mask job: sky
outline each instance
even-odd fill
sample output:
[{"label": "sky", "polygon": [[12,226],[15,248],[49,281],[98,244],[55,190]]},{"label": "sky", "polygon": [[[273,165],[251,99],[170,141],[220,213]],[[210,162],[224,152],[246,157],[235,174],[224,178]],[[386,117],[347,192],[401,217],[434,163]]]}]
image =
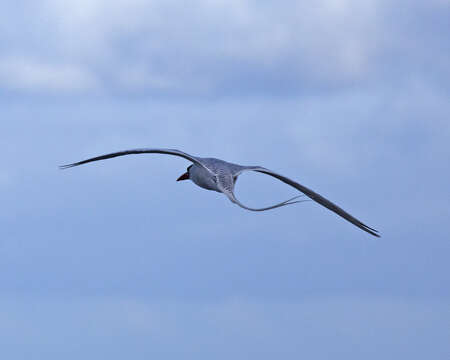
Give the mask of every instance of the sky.
[{"label": "sky", "polygon": [[[0,354],[6,359],[180,359],[332,359],[443,359],[450,356],[450,209],[450,100],[449,1],[323,0],[304,2],[194,0],[187,6],[176,1],[98,0],[32,2],[23,0],[0,2],[0,139],[2,147],[0,177]],[[215,157],[246,165],[261,165],[292,178],[322,194],[383,234],[378,240],[311,201],[261,213],[248,212],[231,203],[225,196],[198,188],[192,182],[175,182],[190,164],[183,159],[160,155],[127,156],[62,171],[57,166],[114,151],[142,147],[176,148],[198,156]],[[296,190],[262,174],[245,173],[239,178],[235,193],[244,204],[263,207],[296,195]]]}]

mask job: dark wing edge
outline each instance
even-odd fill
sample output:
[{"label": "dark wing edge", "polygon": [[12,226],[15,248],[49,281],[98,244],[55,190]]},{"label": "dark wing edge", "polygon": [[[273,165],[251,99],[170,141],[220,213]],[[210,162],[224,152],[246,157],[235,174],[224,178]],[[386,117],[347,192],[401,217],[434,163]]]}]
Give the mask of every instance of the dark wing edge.
[{"label": "dark wing edge", "polygon": [[177,156],[184,158],[192,162],[205,167],[197,158],[181,151],[173,149],[160,149],[142,148],[137,149],[133,149],[116,152],[106,154],[77,162],[60,166],[58,167],[61,169],[66,169],[85,164],[91,162],[108,159],[125,155],[154,153],[159,154],[165,154]]},{"label": "dark wing edge", "polygon": [[377,230],[370,227],[360,221],[348,213],[338,206],[314,191],[290,179],[270,170],[263,167],[247,167],[242,171],[249,170],[259,172],[273,177],[295,188],[303,193],[307,196],[314,201],[327,208],[351,223],[359,228],[372,235],[376,237],[380,237]]}]

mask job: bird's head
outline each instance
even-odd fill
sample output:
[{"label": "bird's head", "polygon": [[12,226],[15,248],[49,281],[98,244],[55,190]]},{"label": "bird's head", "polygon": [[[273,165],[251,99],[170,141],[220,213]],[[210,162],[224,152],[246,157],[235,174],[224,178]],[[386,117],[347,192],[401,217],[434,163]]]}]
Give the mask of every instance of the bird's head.
[{"label": "bird's head", "polygon": [[190,179],[190,170],[192,166],[191,164],[187,169],[187,171],[178,178],[177,181],[187,180]]}]

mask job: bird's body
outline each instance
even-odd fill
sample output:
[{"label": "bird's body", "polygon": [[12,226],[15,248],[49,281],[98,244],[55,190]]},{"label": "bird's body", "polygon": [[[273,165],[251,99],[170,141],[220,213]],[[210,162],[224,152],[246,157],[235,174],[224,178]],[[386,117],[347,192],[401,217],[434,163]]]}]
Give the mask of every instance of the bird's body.
[{"label": "bird's body", "polygon": [[[229,183],[228,179],[232,179],[233,173],[235,169],[236,165],[229,163],[219,159],[211,158],[197,158],[202,162],[203,166],[197,164],[193,164],[188,171],[189,175],[189,179],[193,181],[197,185],[205,189],[220,192],[217,179],[220,175],[223,183]],[[210,170],[205,169],[205,165],[208,169]]]},{"label": "bird's body", "polygon": [[[227,162],[220,159],[212,158],[205,158],[193,156],[178,150],[170,149],[155,149],[145,148],[140,149],[127,150],[103,155],[67,165],[61,166],[62,169],[78,166],[90,162],[107,159],[119,156],[134,154],[153,153],[173,155],[185,158],[194,163],[187,168],[187,172],[180,176],[177,181],[189,179],[200,187],[205,189],[223,193],[234,203],[245,209],[253,211],[263,211],[308,200],[294,200],[302,196],[305,196],[334,212],[356,226],[374,236],[379,237],[377,230],[369,227],[355,218],[335,204],[308,188],[292,180],[277,173],[260,166],[244,166]],[[234,187],[237,179],[240,174],[246,171],[254,171],[271,176],[299,190],[303,194],[269,207],[255,209],[247,207],[237,200],[234,194]]]}]

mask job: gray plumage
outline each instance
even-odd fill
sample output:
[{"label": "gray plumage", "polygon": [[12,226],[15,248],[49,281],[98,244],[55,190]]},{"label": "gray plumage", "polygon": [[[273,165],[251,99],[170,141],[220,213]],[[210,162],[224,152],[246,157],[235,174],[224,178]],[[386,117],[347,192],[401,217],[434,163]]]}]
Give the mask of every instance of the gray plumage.
[{"label": "gray plumage", "polygon": [[[173,149],[161,149],[142,148],[110,153],[59,167],[65,169],[95,161],[103,160],[120,156],[135,154],[144,154],[152,153],[174,155],[184,158],[194,163],[187,170],[178,180],[185,180],[190,179],[197,185],[205,189],[220,192],[226,195],[232,202],[245,209],[252,211],[264,211],[305,201],[296,199],[305,195],[312,200],[329,209],[359,228],[374,236],[379,237],[378,231],[366,225],[348,213],[338,206],[322,196],[308,188],[290,179],[263,167],[257,166],[244,166],[227,162],[219,159],[211,158],[204,158],[193,156],[181,151]],[[234,188],[238,176],[246,171],[254,171],[271,176],[299,190],[303,194],[293,198],[271,206],[263,208],[251,208],[244,205],[235,197]]]}]

